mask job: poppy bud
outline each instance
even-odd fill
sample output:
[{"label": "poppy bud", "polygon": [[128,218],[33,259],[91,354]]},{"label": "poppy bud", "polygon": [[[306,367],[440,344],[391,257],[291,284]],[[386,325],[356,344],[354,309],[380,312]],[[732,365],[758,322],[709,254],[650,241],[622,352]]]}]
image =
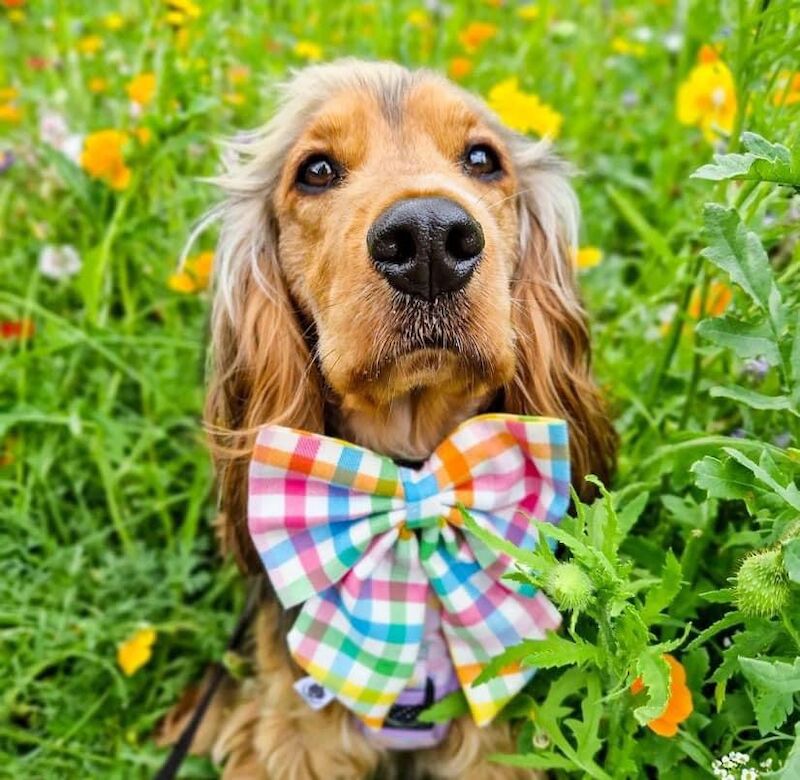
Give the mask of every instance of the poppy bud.
[{"label": "poppy bud", "polygon": [[592,582],[586,573],[575,562],[558,563],[547,575],[546,590],[553,598],[559,607],[569,610],[583,610],[588,606],[594,590]]},{"label": "poppy bud", "polygon": [[783,564],[781,550],[777,548],[752,553],[743,560],[736,577],[735,592],[735,602],[742,613],[749,617],[772,617],[786,607],[790,597],[790,588],[787,575]]}]

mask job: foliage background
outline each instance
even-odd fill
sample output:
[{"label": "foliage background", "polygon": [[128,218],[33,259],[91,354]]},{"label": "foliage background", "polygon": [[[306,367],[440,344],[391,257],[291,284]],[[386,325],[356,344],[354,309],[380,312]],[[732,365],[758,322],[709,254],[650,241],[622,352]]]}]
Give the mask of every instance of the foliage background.
[{"label": "foliage background", "polygon": [[[196,179],[219,170],[217,138],[264,121],[272,104],[271,84],[311,59],[350,55],[385,58],[446,71],[464,57],[462,84],[484,95],[510,76],[564,116],[558,147],[580,170],[576,183],[584,213],[581,243],[602,249],[602,262],[580,274],[592,321],[597,372],[611,399],[622,438],[617,504],[647,492],[640,518],[620,542],[629,581],[657,585],[670,547],[681,560],[682,582],[668,611],[650,626],[652,641],[697,636],[730,608],[732,597],[707,601],[699,594],[726,588],[746,552],[775,543],[792,517],[750,473],[727,475],[739,488],[708,489],[689,468],[708,456],[727,464],[721,447],[732,445],[754,457],[771,452],[779,485],[793,486],[797,475],[797,397],[777,368],[704,340],[693,327],[720,290],[729,314],[747,319],[757,308],[718,267],[703,260],[703,202],[734,203],[763,241],[787,309],[796,316],[800,203],[792,190],[767,184],[733,185],[688,179],[715,149],[699,129],[679,123],[675,96],[705,44],[718,44],[739,98],[731,135],[716,135],[717,151],[738,151],[740,130],[749,129],[796,150],[800,145],[800,103],[773,99],[783,72],[800,70],[797,2],[539,2],[522,11],[515,2],[234,2],[4,2],[0,2],[0,85],[7,110],[0,109],[0,314],[0,643],[0,775],[12,777],[147,777],[161,761],[150,735],[160,717],[209,660],[219,657],[243,597],[236,573],[217,559],[211,526],[214,510],[211,472],[199,425],[208,296],[202,290],[187,292],[172,274],[193,220],[215,199]],[[762,733],[755,727],[757,695],[737,668],[727,698],[711,678],[732,639],[729,631],[707,637],[688,667],[696,707],[682,741],[665,742],[637,726],[642,751],[664,755],[663,776],[708,777],[711,758],[734,748],[786,759],[797,714],[790,705],[788,723]],[[40,121],[54,111],[79,135],[112,128],[128,133],[123,155],[132,179],[114,191],[41,137]],[[130,678],[117,666],[117,646],[144,624],[158,632],[151,661]],[[45,245],[73,245],[83,264],[79,273],[56,280],[43,273],[39,260]],[[792,402],[767,410],[710,392],[713,387],[734,384]],[[155,94],[136,111],[125,88],[142,72],[155,74]],[[779,629],[771,643],[744,651],[792,661],[798,649]],[[473,47],[463,34],[475,20],[495,27],[490,41]],[[211,766],[193,759],[185,776],[213,777]],[[764,618],[743,628],[759,636],[778,622]],[[612,741],[611,724],[597,723],[594,734]]]}]

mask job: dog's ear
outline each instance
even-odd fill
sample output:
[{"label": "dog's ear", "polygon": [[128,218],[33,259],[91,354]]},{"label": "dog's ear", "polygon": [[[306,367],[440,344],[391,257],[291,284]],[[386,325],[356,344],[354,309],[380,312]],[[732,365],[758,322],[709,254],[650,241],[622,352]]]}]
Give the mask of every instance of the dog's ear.
[{"label": "dog's ear", "polygon": [[221,515],[219,531],[225,549],[232,553],[244,571],[258,572],[262,569],[247,530],[247,490],[249,461],[257,427],[268,423],[321,431],[323,413],[322,384],[305,339],[282,273],[277,253],[277,228],[265,196],[238,194],[220,207],[216,216],[223,223],[215,257],[215,292],[211,326],[210,372],[205,414],[218,476]]},{"label": "dog's ear", "polygon": [[573,257],[579,215],[577,200],[568,181],[567,166],[549,150],[546,142],[534,143],[515,135],[509,143],[519,182],[519,254],[512,287],[513,308],[512,319],[516,337],[517,369],[512,381],[505,389],[506,407],[511,412],[562,417],[568,420],[574,485],[580,495],[590,496],[593,490],[583,479],[590,472],[607,481],[613,470],[617,438],[603,400],[591,375],[589,334],[575,279]]}]

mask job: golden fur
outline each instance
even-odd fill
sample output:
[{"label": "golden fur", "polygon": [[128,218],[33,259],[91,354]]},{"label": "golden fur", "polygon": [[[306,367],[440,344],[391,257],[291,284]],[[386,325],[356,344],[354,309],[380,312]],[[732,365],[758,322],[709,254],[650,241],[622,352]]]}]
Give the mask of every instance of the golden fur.
[{"label": "golden fur", "polygon": [[[575,484],[581,492],[585,473],[609,476],[616,439],[589,370],[588,330],[573,276],[571,253],[577,228],[577,206],[563,165],[545,142],[534,143],[504,128],[479,100],[428,71],[411,72],[394,64],[346,60],[303,70],[286,85],[281,104],[268,125],[233,145],[240,161],[216,181],[228,197],[208,218],[221,221],[212,330],[212,363],[206,415],[219,474],[222,542],[248,573],[260,570],[246,529],[246,469],[255,428],[270,422],[338,435],[396,458],[425,458],[458,422],[494,404],[509,412],[558,416],[568,419]],[[224,777],[291,779],[390,777],[395,759],[371,747],[338,704],[314,714],[290,687],[298,672],[287,655],[278,607],[266,603],[256,629],[257,677],[219,700],[217,733],[205,740],[225,768]],[[382,210],[399,199],[422,195],[447,197],[465,208],[482,226],[486,245],[473,279],[452,301],[415,307],[400,299],[373,267],[364,244],[367,230]],[[434,778],[511,778],[531,775],[485,762],[485,755],[512,747],[507,725],[480,730],[463,718],[440,747],[414,756],[414,772]],[[296,169],[312,152],[330,154],[348,170],[345,185],[308,197],[295,186]],[[470,178],[458,165],[467,144],[490,143],[499,157],[505,174],[493,182]],[[431,315],[446,323],[447,349],[425,347],[421,336]]]}]

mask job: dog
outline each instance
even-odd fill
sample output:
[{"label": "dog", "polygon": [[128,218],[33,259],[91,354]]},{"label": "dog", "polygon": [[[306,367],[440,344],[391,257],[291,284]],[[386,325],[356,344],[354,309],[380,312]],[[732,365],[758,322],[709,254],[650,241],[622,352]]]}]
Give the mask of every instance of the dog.
[{"label": "dog", "polygon": [[[546,140],[535,141],[508,130],[479,99],[432,72],[350,59],[301,69],[284,87],[279,107],[265,128],[240,137],[232,146],[238,160],[216,180],[226,197],[199,227],[217,219],[222,226],[215,261],[210,374],[206,411],[219,483],[222,543],[246,573],[263,571],[247,530],[247,469],[256,430],[267,423],[330,434],[403,462],[423,460],[461,422],[487,410],[564,418],[568,423],[574,485],[583,494],[588,472],[606,479],[614,463],[615,433],[591,372],[588,328],[572,270],[579,211],[566,166]],[[223,763],[222,777],[292,780],[430,777],[434,779],[485,780],[532,776],[531,772],[488,762],[487,755],[515,749],[508,724],[477,728],[467,716],[456,720],[441,745],[408,756],[376,748],[337,702],[314,712],[292,688],[301,673],[286,651],[286,634],[292,618],[267,596],[254,628],[254,677],[220,694],[194,745]]]}]

